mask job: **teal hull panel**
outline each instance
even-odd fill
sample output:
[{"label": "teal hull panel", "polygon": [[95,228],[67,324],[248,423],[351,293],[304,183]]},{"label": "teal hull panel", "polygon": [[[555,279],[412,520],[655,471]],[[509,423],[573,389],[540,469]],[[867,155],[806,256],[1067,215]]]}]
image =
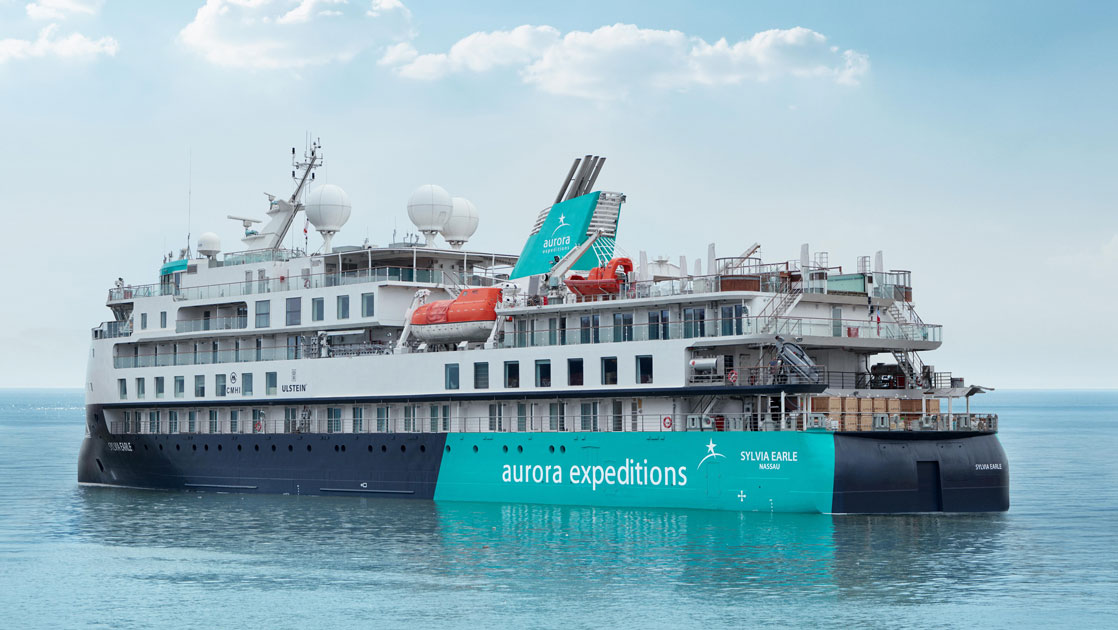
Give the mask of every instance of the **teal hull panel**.
[{"label": "teal hull panel", "polygon": [[830,513],[834,487],[835,453],[833,434],[822,432],[716,432],[605,433],[449,433],[435,491],[436,501],[481,501],[603,506],[637,506],[752,511]]}]

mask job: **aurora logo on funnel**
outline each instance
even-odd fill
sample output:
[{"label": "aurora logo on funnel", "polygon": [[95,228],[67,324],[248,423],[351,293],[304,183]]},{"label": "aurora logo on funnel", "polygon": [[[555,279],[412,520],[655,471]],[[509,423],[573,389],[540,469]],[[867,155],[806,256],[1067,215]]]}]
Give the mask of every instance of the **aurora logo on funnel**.
[{"label": "aurora logo on funnel", "polygon": [[714,458],[725,457],[724,455],[716,452],[715,449],[716,445],[711,438],[711,440],[706,447],[709,451],[700,461],[697,468],[701,468],[702,464],[709,459]]}]

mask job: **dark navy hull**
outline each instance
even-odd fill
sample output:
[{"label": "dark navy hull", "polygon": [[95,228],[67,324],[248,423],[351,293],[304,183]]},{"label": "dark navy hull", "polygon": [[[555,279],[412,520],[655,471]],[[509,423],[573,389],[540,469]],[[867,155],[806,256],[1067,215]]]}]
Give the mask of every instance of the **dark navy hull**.
[{"label": "dark navy hull", "polygon": [[100,410],[91,407],[87,412],[89,435],[82,444],[78,468],[78,482],[154,489],[303,494],[378,496],[433,499],[446,434],[239,434],[109,435]]}]

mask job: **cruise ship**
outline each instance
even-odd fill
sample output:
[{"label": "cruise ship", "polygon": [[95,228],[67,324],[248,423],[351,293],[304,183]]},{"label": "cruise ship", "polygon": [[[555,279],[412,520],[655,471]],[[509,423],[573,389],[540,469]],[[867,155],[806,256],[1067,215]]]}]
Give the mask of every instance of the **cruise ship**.
[{"label": "cruise ship", "polygon": [[[315,141],[300,156],[292,149],[294,192],[269,196],[266,217],[229,216],[245,230],[237,251],[223,252],[218,235],[204,233],[194,246],[166,256],[154,284],[132,285],[118,279],[106,298],[113,318],[93,328],[86,380],[86,434],[78,459],[79,484],[167,490],[406,498],[437,500],[817,513],[995,512],[1008,510],[1008,461],[999,440],[997,415],[970,413],[970,397],[988,390],[932,366],[927,356],[943,343],[942,328],[917,315],[910,271],[886,269],[882,252],[860,257],[847,269],[804,244],[797,258],[762,260],[760,246],[725,233],[699,257],[627,256],[617,239],[626,194],[595,189],[606,159],[592,154],[574,160],[555,194],[523,217],[527,238],[520,254],[472,250],[466,245],[480,224],[476,205],[433,184],[418,188],[406,205],[416,233],[385,246],[333,244],[352,212],[349,198],[340,186],[314,182],[323,151]],[[740,254],[718,257],[715,246]]]}]

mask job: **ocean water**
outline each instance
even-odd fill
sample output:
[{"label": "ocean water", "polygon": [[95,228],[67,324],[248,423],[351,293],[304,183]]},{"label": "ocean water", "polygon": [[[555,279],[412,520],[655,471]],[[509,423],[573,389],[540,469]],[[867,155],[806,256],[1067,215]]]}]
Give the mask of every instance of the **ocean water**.
[{"label": "ocean water", "polygon": [[1118,392],[994,392],[971,409],[998,412],[1012,480],[1012,508],[1006,514],[922,516],[828,516],[416,502],[403,500],[156,492],[77,487],[75,464],[84,426],[81,391],[0,391],[0,628],[537,628],[904,627],[941,628],[1118,627]]}]

